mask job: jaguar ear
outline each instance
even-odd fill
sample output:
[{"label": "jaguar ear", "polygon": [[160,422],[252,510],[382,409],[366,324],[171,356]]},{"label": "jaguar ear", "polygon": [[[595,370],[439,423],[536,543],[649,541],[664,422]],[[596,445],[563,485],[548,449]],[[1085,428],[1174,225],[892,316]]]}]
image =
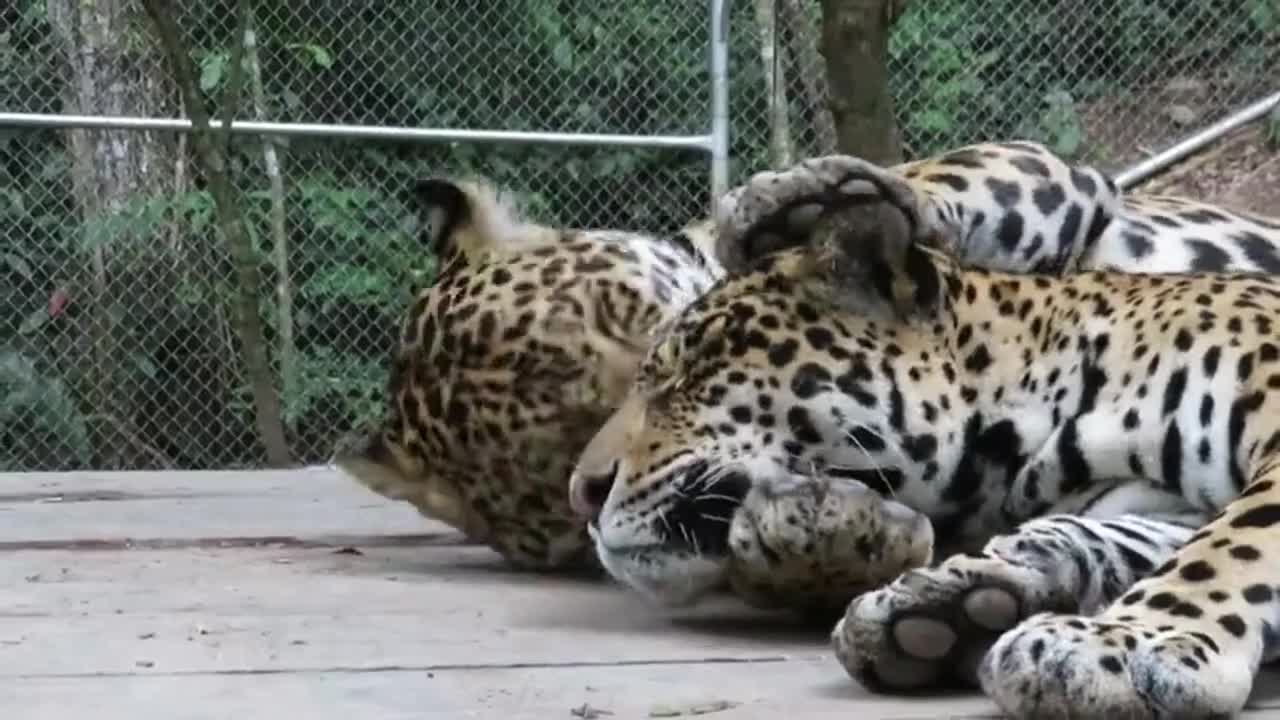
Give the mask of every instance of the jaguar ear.
[{"label": "jaguar ear", "polygon": [[455,233],[469,225],[473,218],[471,201],[464,187],[449,179],[433,177],[418,181],[413,188],[420,219],[425,227],[427,245],[437,253],[443,254],[451,250],[451,241]]},{"label": "jaguar ear", "polygon": [[886,305],[899,319],[924,314],[932,314],[942,297],[942,274],[933,257],[924,247],[927,243],[918,216],[891,202],[881,201],[827,205],[822,208],[809,239],[812,260],[819,275],[829,281],[837,303],[866,311],[870,300],[873,305]]},{"label": "jaguar ear", "polygon": [[514,198],[502,192],[488,179],[458,180],[442,177],[430,177],[417,182],[413,189],[413,200],[421,223],[427,230],[427,243],[440,259],[459,253],[471,262],[490,252],[516,251],[557,242],[559,234],[553,229],[525,219],[517,210]]}]

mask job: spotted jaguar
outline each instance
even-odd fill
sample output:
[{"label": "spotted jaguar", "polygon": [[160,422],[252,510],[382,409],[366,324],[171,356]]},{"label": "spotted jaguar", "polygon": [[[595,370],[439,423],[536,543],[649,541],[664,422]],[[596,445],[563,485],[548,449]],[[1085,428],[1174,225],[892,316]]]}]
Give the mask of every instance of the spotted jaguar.
[{"label": "spotted jaguar", "polygon": [[[1280,221],[1179,199],[1124,199],[1111,217],[1081,216],[1077,260],[1017,273],[972,263],[938,227],[905,173],[897,177],[855,158],[831,155],[757,177],[725,196],[717,212],[717,253],[733,271],[659,329],[622,404],[585,448],[570,482],[571,502],[587,518],[598,556],[611,576],[670,604],[692,602],[726,582],[759,603],[848,602],[832,634],[835,654],[853,678],[879,692],[977,684],[1011,717],[1198,718],[1228,716],[1244,707],[1260,664],[1280,655],[1280,573],[1272,556],[1280,546],[1280,302],[1280,279],[1274,276]],[[1051,237],[1043,218],[1023,218],[1021,230]],[[1028,145],[1014,159],[1029,166],[1045,157]]]},{"label": "spotted jaguar", "polygon": [[[513,197],[483,179],[431,178],[417,184],[412,201],[420,211],[424,249],[437,255],[438,276],[408,306],[390,363],[384,416],[343,441],[333,457],[339,467],[376,492],[412,503],[425,515],[447,523],[491,547],[517,567],[541,571],[597,565],[584,522],[570,507],[566,481],[575,459],[622,399],[654,331],[723,274],[719,257],[734,266],[735,248],[718,249],[713,222],[704,217],[671,234],[571,228],[529,220]],[[1154,201],[1120,198],[1113,185],[1097,170],[1068,163],[1040,146],[1017,142],[978,144],[886,169],[868,167],[881,182],[905,182],[921,207],[922,217],[963,256],[980,265],[1016,271],[1062,271],[1079,267],[1252,267],[1268,257],[1230,242],[1209,208],[1185,218]]]},{"label": "spotted jaguar", "polygon": [[513,198],[483,179],[429,178],[413,188],[427,247],[436,257],[438,272],[431,285],[419,292],[409,308],[390,365],[384,418],[345,437],[334,452],[333,463],[361,484],[386,497],[409,502],[424,515],[447,524],[495,550],[516,568],[543,571],[595,567],[582,522],[568,506],[567,479],[577,454],[623,396],[648,341],[647,332],[706,289],[720,272],[714,265],[708,222],[696,222],[669,237],[604,230],[573,230],[528,221]]}]

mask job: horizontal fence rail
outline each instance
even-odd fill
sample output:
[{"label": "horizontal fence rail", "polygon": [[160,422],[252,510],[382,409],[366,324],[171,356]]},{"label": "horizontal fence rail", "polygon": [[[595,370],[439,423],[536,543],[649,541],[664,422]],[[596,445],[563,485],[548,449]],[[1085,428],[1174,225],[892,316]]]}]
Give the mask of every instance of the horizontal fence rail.
[{"label": "horizontal fence rail", "polygon": [[[285,137],[328,138],[435,143],[448,142],[518,144],[601,147],[680,149],[710,152],[718,143],[712,134],[683,136],[537,132],[493,130],[447,129],[336,124],[272,122],[233,120],[230,129],[232,133],[244,135],[271,135]],[[10,113],[0,113],[0,127],[66,129],[140,130],[189,132],[192,128],[192,122],[186,119]],[[221,120],[210,119],[210,128],[221,130],[225,126]]]}]

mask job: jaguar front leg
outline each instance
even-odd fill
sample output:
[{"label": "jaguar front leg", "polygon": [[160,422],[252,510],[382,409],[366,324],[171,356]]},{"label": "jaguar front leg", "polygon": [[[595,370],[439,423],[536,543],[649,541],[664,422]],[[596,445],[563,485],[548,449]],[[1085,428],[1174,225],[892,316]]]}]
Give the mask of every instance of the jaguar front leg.
[{"label": "jaguar front leg", "polygon": [[1002,636],[984,659],[979,674],[983,690],[1006,712],[1018,718],[1196,718],[1225,717],[1239,712],[1247,702],[1259,665],[1280,655],[1280,601],[1276,588],[1280,573],[1276,555],[1280,546],[1280,463],[1272,464],[1215,518],[1194,536],[1165,564],[1096,616],[1037,614]]},{"label": "jaguar front leg", "polygon": [[807,159],[784,170],[760,172],[726,194],[717,204],[715,256],[728,272],[740,272],[766,254],[809,243],[816,220],[827,211],[874,200],[896,206],[922,242],[946,248],[973,266],[1021,272],[1062,273],[1088,265],[1090,253],[1124,207],[1111,179],[1090,166],[1069,164],[1042,146],[1030,142],[966,147],[942,155],[884,168],[849,155],[830,155]]},{"label": "jaguar front leg", "polygon": [[728,578],[735,594],[751,605],[763,608],[787,608],[824,622],[838,616],[853,597],[884,584],[908,569],[929,565],[933,550],[932,525],[926,516],[883,496],[859,480],[816,472],[800,474],[779,470],[773,475],[755,484],[732,519],[729,540],[730,561]]},{"label": "jaguar front leg", "polygon": [[953,555],[937,566],[910,571],[885,587],[854,599],[831,635],[837,657],[851,676],[870,689],[881,691],[907,690],[924,687],[976,686],[978,668],[986,652],[1000,636],[1026,618],[1045,611],[1091,613],[1105,606],[1132,584],[1168,558],[1195,530],[1176,517],[1160,520],[1134,515],[1103,519],[1056,514],[1024,523],[1013,533],[991,539],[979,554]]}]

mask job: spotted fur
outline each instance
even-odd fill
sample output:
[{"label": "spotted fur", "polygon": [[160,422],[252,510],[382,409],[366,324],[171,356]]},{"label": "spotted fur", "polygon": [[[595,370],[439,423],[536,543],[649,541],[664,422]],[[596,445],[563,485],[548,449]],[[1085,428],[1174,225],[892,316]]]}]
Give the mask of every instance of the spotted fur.
[{"label": "spotted fur", "polygon": [[[709,218],[693,222],[680,232],[667,236],[600,230],[575,230],[530,223],[489,183],[433,179],[418,185],[417,200],[430,230],[427,245],[439,255],[440,276],[408,307],[403,335],[391,362],[385,420],[343,442],[334,459],[358,480],[385,495],[410,501],[427,515],[445,521],[493,547],[519,567],[546,569],[592,561],[581,519],[569,509],[565,481],[569,464],[620,399],[656,325],[670,317],[722,272],[712,256],[715,230]],[[1014,151],[1003,145],[976,146],[988,163],[985,168],[964,164],[962,154],[938,162],[977,187],[984,175],[998,175],[1033,196],[1044,171],[1062,183],[1063,193],[1076,207],[1089,208],[1108,202],[1109,185],[1091,170],[1072,167],[1044,151],[1040,165],[997,161]],[[1021,205],[992,206],[992,197],[955,191],[955,177],[939,179],[923,175],[910,181],[942,226],[959,228],[979,214],[998,222],[1002,213],[1020,211]],[[986,238],[971,231],[969,246],[981,260]],[[876,170],[900,178],[898,170]]]},{"label": "spotted fur", "polygon": [[1182,197],[1120,194],[1111,179],[1091,167],[1068,164],[1040,144],[1018,141],[967,146],[942,155],[886,169],[844,155],[809,159],[783,172],[763,172],[731,191],[720,202],[722,232],[716,239],[716,255],[727,269],[737,271],[776,248],[788,245],[792,225],[808,223],[841,177],[855,177],[857,196],[875,200],[884,195],[931,231],[925,238],[971,266],[1021,273],[1060,273],[1093,270],[1157,273],[1212,272],[1247,272],[1280,273],[1280,252],[1275,221]]},{"label": "spotted fur", "polygon": [[[367,432],[357,431],[335,458],[361,481],[389,496],[408,499],[429,515],[458,527],[523,567],[549,568],[580,563],[587,543],[582,520],[570,510],[564,480],[567,465],[620,400],[656,325],[667,320],[722,272],[712,256],[717,242],[711,220],[700,220],[671,235],[550,227],[528,222],[489,183],[430,180],[418,186],[418,201],[432,229],[428,244],[439,253],[440,277],[408,307],[400,346],[393,355],[385,421]],[[1085,255],[1085,248],[1129,247],[1121,234],[1095,236],[1093,218],[1110,216],[1118,206],[1114,186],[1095,170],[1066,163],[1040,146],[1024,143],[985,143],[893,168],[868,167],[882,183],[902,184],[943,243],[976,264],[1025,271]],[[1160,256],[1174,257],[1182,241],[1161,222],[1148,218]],[[1223,253],[1243,257],[1234,242],[1223,237]]]},{"label": "spotted fur", "polygon": [[517,567],[546,570],[592,563],[583,523],[568,506],[565,482],[575,457],[623,396],[652,328],[705,289],[719,272],[710,258],[710,241],[703,222],[670,237],[600,230],[573,230],[528,222],[488,183],[432,179],[418,184],[416,194],[440,270],[433,284],[418,294],[409,309],[390,365],[386,417],[377,427],[354,434],[334,456],[339,467],[375,492],[414,504],[424,515],[441,520],[490,545]]},{"label": "spotted fur", "polygon": [[[677,316],[652,346],[625,401],[587,446],[570,491],[595,512],[591,527],[598,555],[613,575],[644,592],[669,601],[691,601],[726,579],[763,597],[796,600],[776,578],[805,578],[818,589],[840,584],[852,601],[832,634],[837,655],[855,679],[881,690],[976,682],[1012,717],[1198,718],[1227,716],[1242,709],[1260,664],[1280,654],[1280,578],[1268,554],[1280,546],[1280,347],[1271,324],[1280,316],[1280,279],[1264,273],[1142,274],[1137,254],[1106,270],[1019,274],[977,267],[959,258],[911,192],[855,158],[832,157],[757,178],[725,199],[717,251],[735,270]],[[1280,245],[1280,222],[1186,201],[1125,201],[1119,214],[1106,219],[1076,265],[1088,265],[1144,211],[1178,224],[1149,223],[1160,246],[1205,240],[1259,271]],[[919,546],[926,535],[942,562]],[[1186,271],[1202,256],[1182,254]]]}]

